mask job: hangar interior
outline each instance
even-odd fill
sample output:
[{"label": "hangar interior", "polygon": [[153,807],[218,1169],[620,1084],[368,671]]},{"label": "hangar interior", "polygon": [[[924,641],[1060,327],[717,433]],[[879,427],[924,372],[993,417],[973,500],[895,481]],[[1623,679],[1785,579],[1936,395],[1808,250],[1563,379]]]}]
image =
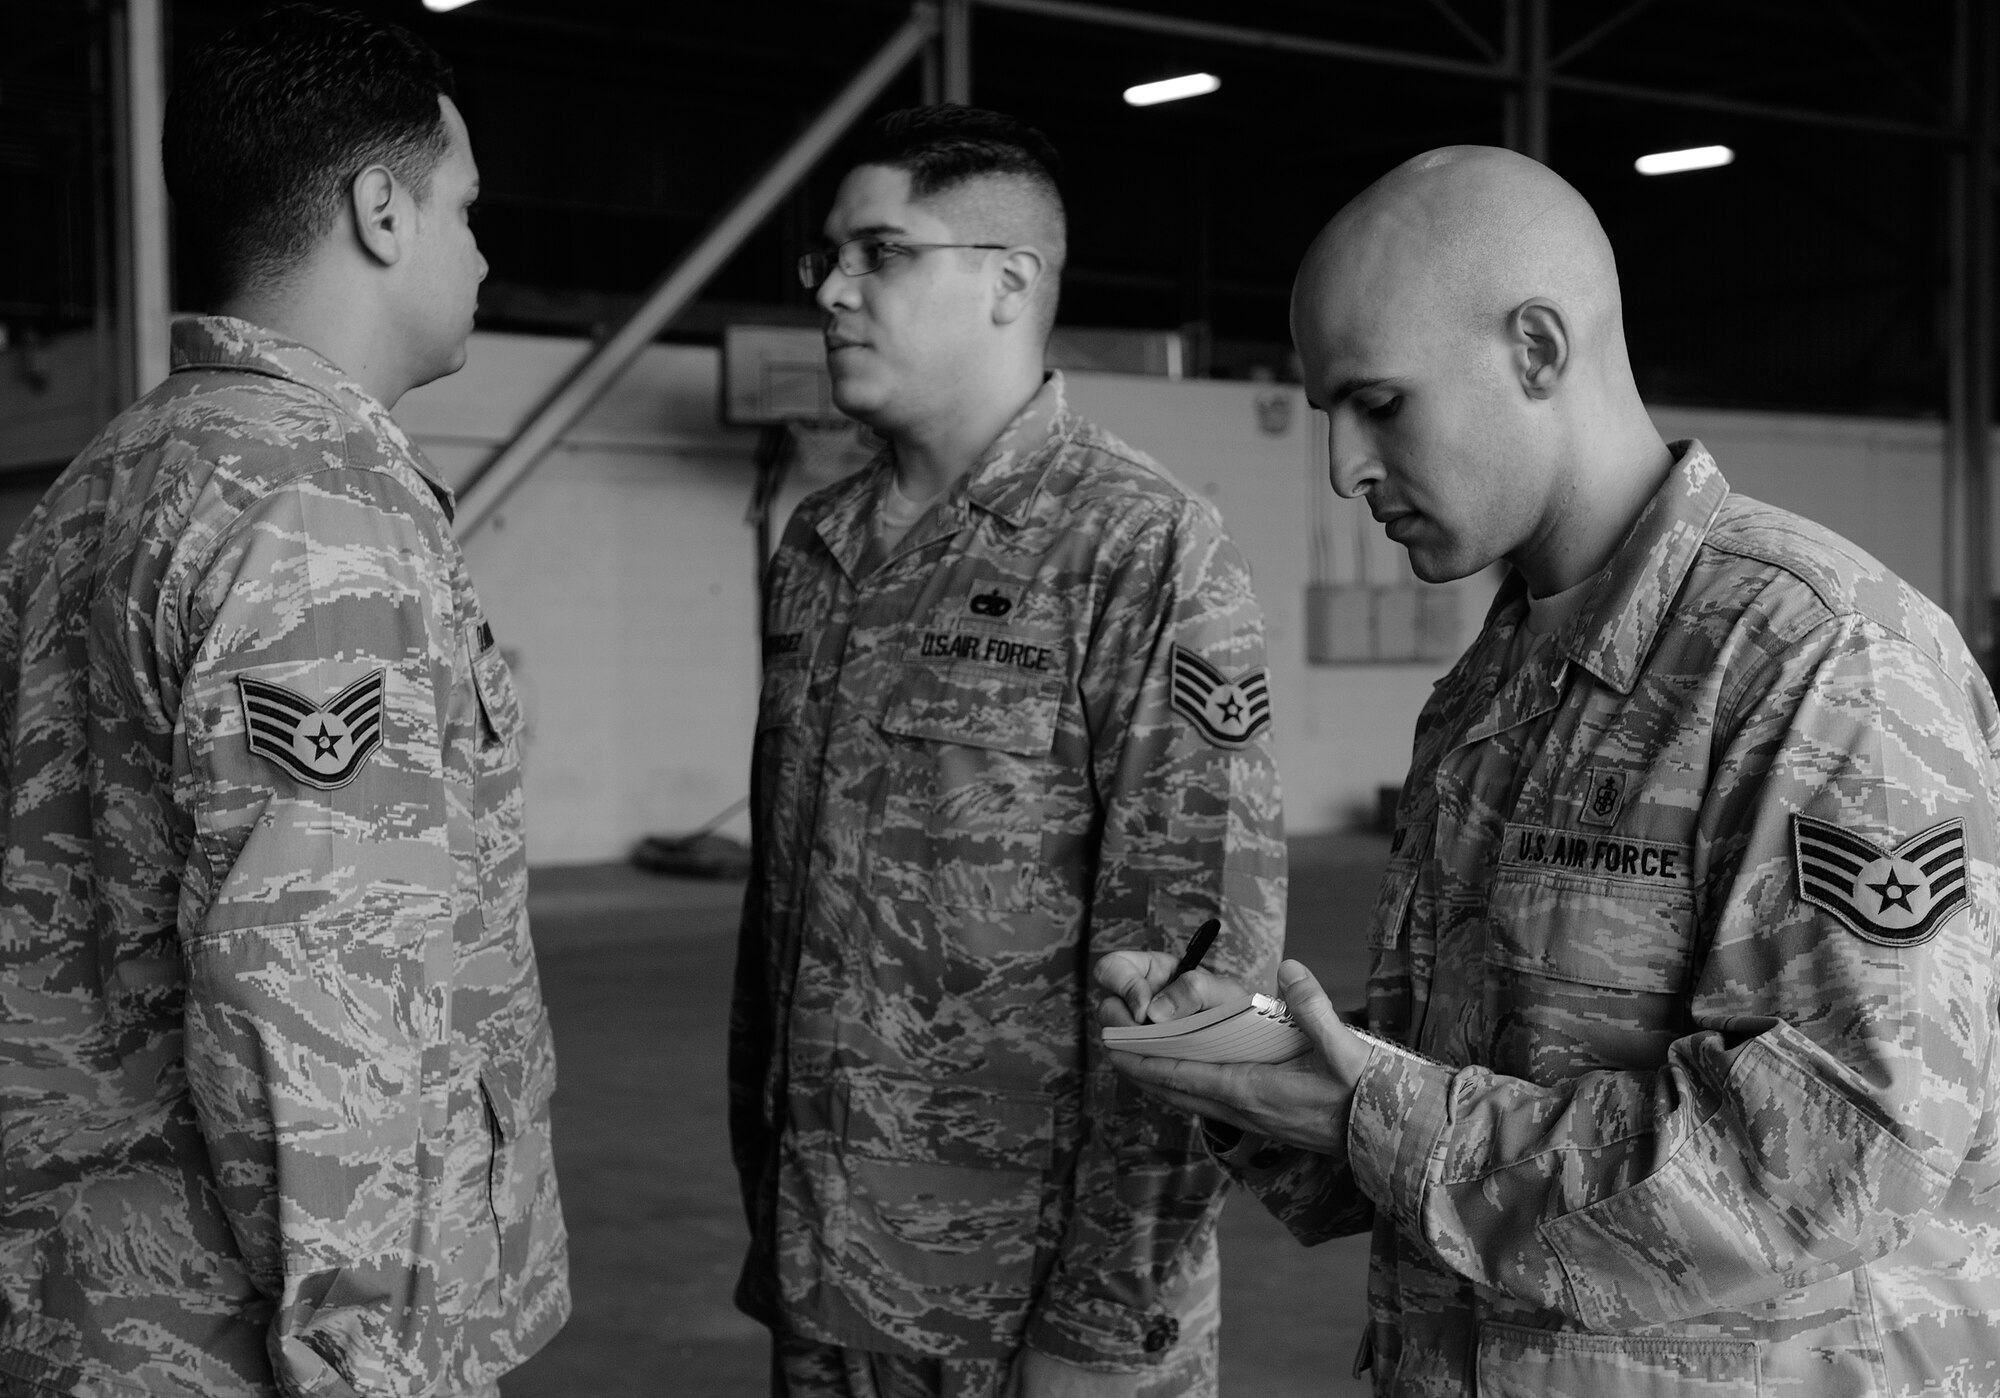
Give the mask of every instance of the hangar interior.
[{"label": "hangar interior", "polygon": [[[552,1003],[574,1005],[563,1111],[622,1124],[566,1147],[564,1184],[604,1274],[579,1277],[579,1321],[509,1391],[758,1392],[762,1350],[726,1300],[739,1235],[716,1095],[683,1098],[676,1081],[720,1082],[720,1029],[735,892],[606,873],[645,834],[720,826],[738,833],[756,705],[759,554],[802,495],[865,459],[865,445],[830,419],[813,365],[818,315],[791,269],[817,235],[858,123],[918,100],[975,101],[1033,121],[1062,151],[1073,243],[1054,351],[1077,406],[1216,501],[1251,564],[1265,611],[1289,830],[1304,839],[1294,903],[1346,928],[1364,912],[1381,849],[1364,837],[1382,788],[1402,779],[1414,711],[1477,625],[1495,579],[1424,588],[1358,503],[1336,499],[1286,334],[1291,269],[1318,225],[1394,161],[1442,143],[1508,144],[1547,161],[1592,200],[1619,252],[1634,368],[1665,436],[1702,438],[1737,489],[1808,514],[1860,543],[1946,607],[1991,671],[1995,16],[1978,0],[1302,0],[745,0],[729,6],[643,0],[347,0],[417,30],[451,62],[483,175],[480,242],[492,267],[466,369],[408,396],[396,414],[457,488],[471,570],[525,695],[530,853]],[[0,526],[9,536],[62,466],[119,407],[166,373],[165,323],[202,299],[152,158],[175,53],[228,24],[240,0],[7,0],[0,24]],[[1279,1262],[1237,1301],[1225,1378],[1263,1394],[1344,1392],[1347,1330],[1312,1348],[1257,1313],[1314,1288],[1351,1299],[1358,1253],[1303,1255],[1242,1207],[1224,1243]],[[1220,79],[1210,94],[1144,108],[1122,100],[1127,86],[1199,70]],[[1638,173],[1639,156],[1714,144],[1732,163],[1663,177]]]},{"label": "hangar interior", "polygon": [[[1612,3],[1553,6],[1545,0],[1098,5],[1059,0],[766,0],[730,7],[489,0],[435,13],[409,0],[369,6],[416,28],[452,62],[483,172],[480,238],[491,265],[468,369],[406,398],[400,415],[465,496],[460,530],[529,700],[533,860],[540,865],[617,860],[644,834],[697,829],[743,794],[754,692],[759,470],[774,420],[827,416],[809,386],[746,416],[723,403],[729,327],[803,333],[808,377],[816,312],[789,269],[815,236],[857,121],[925,97],[974,98],[1037,122],[1063,151],[1074,241],[1056,349],[1083,407],[1217,501],[1255,570],[1269,626],[1291,829],[1304,834],[1365,825],[1407,751],[1407,716],[1477,623],[1491,580],[1422,589],[1358,504],[1332,496],[1287,344],[1285,305],[1296,255],[1327,214],[1399,156],[1451,141],[1509,143],[1547,158],[1596,205],[1619,252],[1636,371],[1668,437],[1700,436],[1743,491],[1814,512],[1946,604],[1981,654],[1990,649],[1987,466],[1992,393],[1992,20],[1983,4]],[[224,0],[23,0],[7,8],[0,105],[9,252],[0,273],[0,462],[16,514],[135,387],[164,373],[162,323],[201,295],[146,151],[175,49],[217,30],[238,7]],[[767,537],[806,488],[862,458],[810,431],[790,434]],[[1120,100],[1128,84],[1196,69],[1221,80],[1215,93],[1147,108]],[[1648,179],[1632,163],[1646,152],[1711,144],[1736,152],[1728,167]]]}]

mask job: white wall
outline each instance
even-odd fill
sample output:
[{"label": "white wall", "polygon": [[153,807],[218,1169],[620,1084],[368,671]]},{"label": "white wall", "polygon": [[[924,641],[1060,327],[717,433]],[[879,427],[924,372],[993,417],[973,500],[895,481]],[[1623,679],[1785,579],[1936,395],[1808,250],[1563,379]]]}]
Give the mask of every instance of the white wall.
[{"label": "white wall", "polygon": [[[753,486],[755,432],[720,427],[717,350],[654,345],[468,547],[475,581],[516,667],[531,724],[527,762],[531,858],[540,863],[620,859],[641,834],[687,830],[728,806],[744,790],[756,693],[756,556],[745,514]],[[1075,406],[1162,460],[1184,483],[1215,498],[1250,563],[1264,605],[1290,828],[1301,833],[1354,823],[1372,812],[1375,787],[1401,779],[1413,717],[1443,664],[1306,665],[1302,627],[1314,519],[1331,541],[1327,563],[1337,581],[1393,582],[1407,567],[1356,504],[1334,500],[1318,476],[1310,419],[1297,390],[1252,384],[1077,374],[1070,377]],[[1935,597],[1941,581],[1942,433],[1939,424],[1664,408],[1656,414],[1666,436],[1700,435],[1737,489],[1805,513],[1852,537]],[[580,340],[478,334],[463,372],[408,396],[397,414],[454,482],[482,462],[586,348]],[[0,466],[72,453],[95,428],[72,379],[89,368],[82,347],[62,346],[48,357],[56,380],[42,393],[0,377]],[[1258,425],[1257,397],[1276,392],[1291,402],[1290,424],[1275,435]],[[1461,584],[1466,635],[1482,615],[1490,583]]]},{"label": "white wall", "polygon": [[[756,691],[754,541],[744,517],[753,482],[754,433],[718,426],[718,353],[714,349],[654,346],[468,548],[475,579],[518,670],[532,722],[528,775],[532,857],[539,863],[618,858],[641,833],[688,829],[729,804],[744,788]],[[1333,523],[1342,578],[1392,582],[1406,566],[1354,503],[1335,501],[1315,475],[1311,418],[1296,390],[1253,384],[1081,374],[1070,376],[1074,405],[1165,463],[1183,482],[1216,500],[1249,561],[1265,608],[1289,825],[1300,833],[1355,823],[1372,813],[1375,788],[1402,778],[1412,721],[1442,664],[1306,665],[1302,629],[1313,511]],[[1942,435],[1937,424],[1668,409],[1656,415],[1668,437],[1699,435],[1717,454],[1734,486],[1802,511],[1853,537],[1934,595],[1940,578]],[[409,396],[398,413],[449,476],[459,480],[522,418],[583,347],[576,341],[480,334],[465,372]],[[1278,435],[1259,427],[1256,398],[1275,391],[1291,400],[1290,425]],[[1483,613],[1491,582],[1461,583],[1466,636]]]}]

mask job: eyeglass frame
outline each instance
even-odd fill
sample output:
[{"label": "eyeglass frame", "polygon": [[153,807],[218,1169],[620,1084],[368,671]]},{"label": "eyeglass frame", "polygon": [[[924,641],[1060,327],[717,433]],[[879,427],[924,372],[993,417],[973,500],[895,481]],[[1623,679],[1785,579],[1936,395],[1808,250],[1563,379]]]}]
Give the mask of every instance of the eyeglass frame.
[{"label": "eyeglass frame", "polygon": [[[844,241],[828,249],[816,249],[800,255],[796,268],[801,284],[806,290],[817,291],[836,268],[851,277],[870,275],[880,271],[886,260],[878,254],[874,266],[850,272],[842,263],[842,250],[859,243],[871,243],[881,250],[893,249],[903,253],[947,249],[1006,250],[1016,245],[1001,244],[938,242],[912,242],[864,234]],[[823,263],[825,270],[815,277],[814,271]]]}]

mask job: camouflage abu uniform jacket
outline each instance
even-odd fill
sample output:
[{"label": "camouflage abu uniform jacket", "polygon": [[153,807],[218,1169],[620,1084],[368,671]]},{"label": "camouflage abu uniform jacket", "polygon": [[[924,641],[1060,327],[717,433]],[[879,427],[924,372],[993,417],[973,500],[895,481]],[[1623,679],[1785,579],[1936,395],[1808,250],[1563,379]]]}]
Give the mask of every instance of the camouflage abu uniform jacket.
[{"label": "camouflage abu uniform jacket", "polygon": [[1327,1158],[1265,1148],[1244,1171],[1253,1188],[1307,1241],[1364,1227],[1375,1203],[1370,1332],[1380,1395],[1906,1395],[2000,1391],[2000,1098],[1995,1082],[1995,822],[2000,734],[1992,695],[1946,617],[1853,545],[1800,518],[1733,494],[1700,444],[1678,445],[1679,461],[1583,608],[1510,679],[1498,669],[1526,609],[1518,579],[1501,592],[1484,632],[1425,708],[1371,939],[1370,1027],[1422,1053],[1379,1047],[1359,1080],[1348,1134],[1351,1174]]},{"label": "camouflage abu uniform jacket", "polygon": [[525,916],[517,700],[448,528],[451,496],[385,411],[313,352],[232,319],[177,323],[172,377],[109,426],[53,486],[8,553],[0,618],[6,859],[0,891],[0,1385],[79,1395],[425,1395],[483,1388],[546,1340],[568,1312],[564,1239],[547,1138],[554,1062]]},{"label": "camouflage abu uniform jacket", "polygon": [[1226,924],[1210,962],[1251,981],[1270,979],[1281,939],[1285,860],[1258,612],[1247,573],[1214,512],[1141,455],[1069,412],[1053,377],[968,475],[877,567],[864,566],[886,459],[803,503],[772,562],[754,775],[755,867],[745,910],[732,1029],[732,1135],[754,1239],[738,1298],[749,1313],[812,1340],[893,1353],[998,1359],[1026,1344],[1062,1359],[1134,1370],[1179,1362],[1174,1346],[1212,1335],[1215,1306],[1214,1220],[1227,1177],[1207,1157],[1193,1119],[1151,1107],[1102,1064],[1087,973],[1094,957],[1117,947],[1179,948],[1210,913]]}]

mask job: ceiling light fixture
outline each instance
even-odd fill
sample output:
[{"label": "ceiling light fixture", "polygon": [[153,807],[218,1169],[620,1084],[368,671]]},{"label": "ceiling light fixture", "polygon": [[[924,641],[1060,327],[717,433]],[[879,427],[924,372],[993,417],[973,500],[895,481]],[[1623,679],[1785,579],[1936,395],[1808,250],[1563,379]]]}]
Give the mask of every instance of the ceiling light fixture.
[{"label": "ceiling light fixture", "polygon": [[1651,176],[1670,174],[1725,166],[1733,162],[1736,153],[1730,148],[1719,144],[1649,154],[1639,157],[1634,163],[1639,174]]},{"label": "ceiling light fixture", "polygon": [[1208,94],[1219,89],[1220,81],[1217,76],[1204,71],[1133,86],[1124,90],[1124,102],[1135,107],[1146,106]]},{"label": "ceiling light fixture", "polygon": [[433,12],[448,12],[462,7],[473,2],[473,0],[423,0],[424,7]]}]

